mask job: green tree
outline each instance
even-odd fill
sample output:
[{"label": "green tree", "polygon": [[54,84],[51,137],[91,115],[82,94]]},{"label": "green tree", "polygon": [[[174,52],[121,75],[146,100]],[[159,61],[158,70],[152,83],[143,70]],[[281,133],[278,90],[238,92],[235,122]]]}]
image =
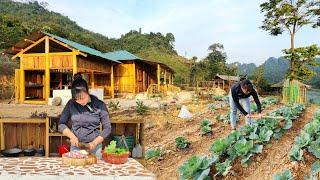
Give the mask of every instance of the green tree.
[{"label": "green tree", "polygon": [[174,46],[175,38],[173,34],[171,33],[167,33],[165,37],[165,38],[171,46]]},{"label": "green tree", "polygon": [[[320,0],[269,0],[260,5],[261,11],[264,15],[265,18],[261,27],[263,30],[268,31],[271,35],[276,36],[281,34],[286,31],[290,34],[290,51],[291,55],[289,61],[290,59],[290,64],[289,71],[287,75],[290,79],[297,78],[299,73],[295,74],[299,69],[300,65],[299,62],[298,57],[295,53],[295,37],[298,31],[303,27],[307,26],[311,26],[316,27],[319,22],[319,10]],[[286,50],[285,52],[290,52]]]},{"label": "green tree", "polygon": [[250,79],[252,79],[255,85],[256,87],[257,85],[258,91],[262,91],[266,91],[265,92],[270,90],[270,86],[267,81],[264,77],[264,66],[262,65],[258,67],[253,71],[252,77],[251,75],[249,78]]},{"label": "green tree", "polygon": [[222,44],[218,43],[213,43],[215,44],[210,45],[208,49],[209,50],[211,51],[206,58],[207,62],[208,60],[209,75],[208,79],[210,79],[211,80],[217,73],[222,74],[227,74],[229,70],[229,69],[226,64],[227,55],[226,54],[224,51],[224,47]]},{"label": "green tree", "polygon": [[190,77],[191,84],[195,85],[197,81],[211,81],[214,77],[216,74],[235,75],[236,71],[236,67],[229,67],[226,63],[227,54],[224,52],[224,48],[222,44],[218,43],[213,43],[215,44],[210,45],[208,49],[210,51],[208,55],[203,59],[197,62],[195,57],[194,56],[191,60],[196,63],[195,64],[191,66],[190,73]]},{"label": "green tree", "polygon": [[315,74],[310,68],[319,64],[316,60],[316,56],[320,54],[319,48],[315,45],[305,47],[297,48],[293,49],[295,50],[289,49],[285,49],[284,51],[286,60],[287,59],[295,59],[295,63],[296,61],[299,66],[296,66],[292,71],[295,76],[293,78],[301,81],[307,81],[311,79]]}]

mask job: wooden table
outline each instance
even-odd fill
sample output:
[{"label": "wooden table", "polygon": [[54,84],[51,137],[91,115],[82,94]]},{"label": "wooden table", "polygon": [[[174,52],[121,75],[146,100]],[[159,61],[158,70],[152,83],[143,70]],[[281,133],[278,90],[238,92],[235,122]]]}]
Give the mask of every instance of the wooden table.
[{"label": "wooden table", "polygon": [[70,167],[62,164],[62,158],[29,157],[22,157],[18,158],[0,158],[0,179],[7,179],[38,180],[55,180],[60,179],[67,180],[71,179],[76,180],[82,179],[109,180],[118,180],[122,179],[131,180],[155,180],[155,175],[151,172],[145,169],[140,163],[133,159],[129,158],[128,162],[124,164],[120,165],[116,165],[107,163],[101,160],[98,160],[98,163],[93,165],[81,167]]}]

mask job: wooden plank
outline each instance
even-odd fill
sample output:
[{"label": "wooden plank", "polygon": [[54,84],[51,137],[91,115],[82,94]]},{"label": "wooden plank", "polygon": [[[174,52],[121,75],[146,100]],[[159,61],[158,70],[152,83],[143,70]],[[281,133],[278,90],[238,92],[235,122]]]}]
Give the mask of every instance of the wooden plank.
[{"label": "wooden plank", "polygon": [[39,124],[28,124],[29,130],[29,132],[28,137],[29,135],[28,142],[29,142],[28,145],[32,146],[30,147],[35,147],[37,139],[36,137],[37,135],[37,125]]},{"label": "wooden plank", "polygon": [[129,136],[135,136],[136,130],[136,128],[137,124],[129,123],[131,124],[124,124],[125,130],[124,135],[125,133],[125,136],[131,135]]},{"label": "wooden plank", "polygon": [[1,118],[0,121],[0,123],[45,123],[45,119],[35,118],[23,118],[25,119],[21,118]]},{"label": "wooden plank", "polygon": [[[73,48],[66,44],[55,39],[51,37],[49,37],[49,39],[67,48],[71,50],[75,50]],[[80,54],[81,55],[85,57],[87,57],[87,54],[84,53],[78,50],[76,50],[76,55]]]},{"label": "wooden plank", "polygon": [[90,77],[91,82],[91,88],[94,88],[95,86],[94,72],[92,70],[90,74],[91,76],[90,75],[91,79]]},{"label": "wooden plank", "polygon": [[45,135],[46,133],[45,138],[46,138],[45,141],[45,156],[48,157],[49,157],[49,120],[48,116],[45,120],[45,127],[46,125],[45,130]]},{"label": "wooden plank", "polygon": [[16,124],[3,124],[4,128],[4,143],[5,141],[4,147],[7,149],[13,148],[17,146],[18,145],[17,140],[16,134],[17,136],[16,129]]},{"label": "wooden plank", "polygon": [[48,37],[46,36],[42,38],[41,38],[33,44],[22,50],[17,54],[12,57],[11,59],[15,59],[16,57],[20,56],[25,52],[38,44],[45,40],[45,37]]},{"label": "wooden plank", "polygon": [[125,131],[125,125],[123,124],[116,124],[115,127],[115,134],[118,135],[124,135]]},{"label": "wooden plank", "polygon": [[142,123],[140,124],[139,135],[139,142],[142,148],[142,157],[143,159],[145,155],[145,151],[144,136],[144,123]]},{"label": "wooden plank", "polygon": [[77,73],[78,71],[77,67],[78,68],[76,53],[77,54],[75,50],[73,48],[72,53],[72,63],[73,71],[73,75]]},{"label": "wooden plank", "polygon": [[35,41],[28,39],[24,39],[24,41],[31,43],[35,43]]},{"label": "wooden plank", "polygon": [[110,85],[111,97],[112,98],[116,97],[114,95],[114,66],[112,63],[111,68],[110,81],[111,81]]},{"label": "wooden plank", "polygon": [[21,57],[20,58],[20,87],[19,85],[20,89],[20,103],[22,104],[24,102],[25,98],[25,73],[23,65],[23,59],[25,58]]},{"label": "wooden plank", "polygon": [[142,77],[142,87],[143,91],[146,91],[147,90],[147,86],[146,77],[145,69],[143,69],[143,70],[142,74],[143,72]]},{"label": "wooden plank", "polygon": [[15,103],[17,104],[19,102],[20,92],[20,87],[19,89],[20,85],[20,69],[15,69]]},{"label": "wooden plank", "polygon": [[160,70],[161,72],[160,64],[157,64],[157,82],[158,88],[158,92],[160,92]]},{"label": "wooden plank", "polygon": [[17,139],[18,142],[16,143],[20,146],[19,147],[23,148],[21,147],[23,147],[22,143],[22,139],[26,137],[23,136],[23,132],[25,131],[25,126],[24,128],[25,124],[16,124],[17,131],[16,129],[17,133],[16,135]]},{"label": "wooden plank", "polygon": [[1,150],[5,149],[5,145],[4,134],[4,126],[3,128],[4,124],[2,123],[0,123],[0,136],[1,146]]},{"label": "wooden plank", "polygon": [[166,83],[167,79],[167,71],[165,69],[164,78],[164,84],[167,84],[167,81]]},{"label": "wooden plank", "polygon": [[49,52],[49,39],[47,35],[45,38],[45,94],[44,98],[47,103],[48,101],[48,100],[50,96],[50,69]]},{"label": "wooden plank", "polygon": [[44,100],[26,100],[25,99],[24,104],[28,104],[41,105],[45,105],[48,103]]},{"label": "wooden plank", "polygon": [[132,68],[133,68],[132,71],[132,77],[133,89],[133,93],[136,93],[137,91],[136,87],[137,88],[136,82],[137,80],[136,74],[137,76],[137,71],[135,61],[133,61]]}]

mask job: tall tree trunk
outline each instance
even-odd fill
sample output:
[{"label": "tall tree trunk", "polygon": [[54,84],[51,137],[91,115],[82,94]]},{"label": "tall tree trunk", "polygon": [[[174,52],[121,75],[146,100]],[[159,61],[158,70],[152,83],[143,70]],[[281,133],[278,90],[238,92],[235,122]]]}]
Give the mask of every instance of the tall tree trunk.
[{"label": "tall tree trunk", "polygon": [[295,58],[294,53],[294,40],[295,34],[293,31],[290,35],[291,41],[291,50],[292,54],[290,62],[290,67],[289,67],[291,79],[294,75],[294,67],[295,69],[294,64],[295,59],[294,56]]}]

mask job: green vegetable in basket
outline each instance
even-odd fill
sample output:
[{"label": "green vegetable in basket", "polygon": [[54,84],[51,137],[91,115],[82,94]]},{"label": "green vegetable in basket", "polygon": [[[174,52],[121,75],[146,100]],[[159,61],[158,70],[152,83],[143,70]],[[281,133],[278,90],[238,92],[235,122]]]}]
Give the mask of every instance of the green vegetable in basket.
[{"label": "green vegetable in basket", "polygon": [[105,153],[110,154],[116,154],[120,155],[125,154],[128,152],[126,149],[122,148],[118,148],[117,149],[116,144],[117,146],[116,141],[111,141],[109,145],[108,146],[107,145],[105,149]]}]

